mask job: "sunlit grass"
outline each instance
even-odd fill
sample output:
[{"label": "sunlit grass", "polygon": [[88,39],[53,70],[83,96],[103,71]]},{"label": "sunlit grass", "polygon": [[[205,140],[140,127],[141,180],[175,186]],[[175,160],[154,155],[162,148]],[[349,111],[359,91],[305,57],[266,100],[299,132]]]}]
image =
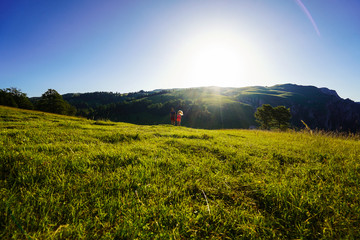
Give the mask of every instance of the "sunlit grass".
[{"label": "sunlit grass", "polygon": [[1,210],[0,225],[0,239],[26,239],[25,233],[33,239],[58,239],[145,238],[184,239],[188,238],[261,239],[275,238],[292,239],[300,238],[307,239],[354,239],[360,237],[360,199],[359,194],[360,178],[360,143],[357,136],[341,136],[324,133],[276,132],[249,130],[202,130],[166,125],[142,126],[104,121],[94,121],[51,114],[0,107],[0,206]]}]

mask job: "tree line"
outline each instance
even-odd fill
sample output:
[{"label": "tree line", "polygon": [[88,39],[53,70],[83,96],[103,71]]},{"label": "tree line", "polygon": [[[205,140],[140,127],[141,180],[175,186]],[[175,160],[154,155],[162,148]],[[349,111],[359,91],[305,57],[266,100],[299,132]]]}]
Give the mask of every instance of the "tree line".
[{"label": "tree line", "polygon": [[0,105],[20,108],[25,109],[36,110],[53,113],[67,115],[76,115],[76,108],[63,99],[61,95],[57,91],[53,89],[49,89],[38,99],[31,101],[27,96],[27,94],[16,88],[8,88],[4,89],[0,89]]},{"label": "tree line", "polygon": [[8,106],[13,107],[25,109],[34,109],[34,105],[33,104],[29,99],[26,94],[21,92],[21,90],[14,88],[8,88],[4,89],[0,89],[0,105]]},{"label": "tree line", "polygon": [[[128,122],[138,124],[165,124],[169,122],[168,115],[171,108],[180,109],[184,111],[185,116],[183,120],[183,124],[190,127],[214,129],[225,128],[248,128],[257,122],[262,129],[276,129],[285,130],[290,127],[291,111],[283,106],[272,107],[270,104],[265,104],[255,110],[255,115],[253,107],[238,102],[220,106],[208,105],[200,100],[198,101],[193,101],[180,98],[170,98],[166,95],[169,91],[151,92],[140,91],[135,93],[122,94],[116,93],[104,93],[98,92],[78,95],[74,94],[70,94],[64,95],[69,101],[64,100],[62,96],[54,89],[49,89],[39,98],[29,99],[26,94],[15,88],[0,89],[0,105],[37,110],[53,113],[67,115],[76,115],[96,120],[101,119],[116,121]],[[156,97],[160,97],[160,101],[154,102],[148,97]]]}]

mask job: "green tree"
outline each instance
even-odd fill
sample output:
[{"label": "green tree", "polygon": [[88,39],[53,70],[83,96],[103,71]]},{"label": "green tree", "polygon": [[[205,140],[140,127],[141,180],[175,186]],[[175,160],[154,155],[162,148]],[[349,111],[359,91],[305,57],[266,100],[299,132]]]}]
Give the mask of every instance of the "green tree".
[{"label": "green tree", "polygon": [[274,108],[270,105],[269,104],[265,104],[256,109],[255,116],[256,120],[260,125],[261,128],[264,129],[278,128],[282,130],[286,130],[289,127],[290,123],[291,115],[290,110],[283,106],[278,106]]},{"label": "green tree", "polygon": [[273,119],[277,127],[282,130],[286,130],[290,125],[290,123],[291,115],[290,110],[283,106],[278,106],[273,109]]},{"label": "green tree", "polygon": [[37,104],[37,109],[42,111],[60,114],[67,115],[73,115],[76,113],[76,109],[63,99],[62,97],[56,90],[52,89],[48,89],[41,97]]},{"label": "green tree", "polygon": [[33,109],[33,105],[30,101],[26,94],[21,92],[22,91],[16,88],[7,88],[5,89],[1,89],[0,92],[0,104],[3,105],[14,107],[22,108],[27,109]]},{"label": "green tree", "polygon": [[13,107],[18,107],[18,106],[15,100],[11,94],[5,89],[1,89],[0,92],[0,105],[8,106]]},{"label": "green tree", "polygon": [[254,115],[256,119],[256,121],[261,125],[259,126],[263,129],[270,129],[272,125],[273,117],[273,110],[274,110],[272,106],[268,104],[265,104],[260,107],[258,107]]}]

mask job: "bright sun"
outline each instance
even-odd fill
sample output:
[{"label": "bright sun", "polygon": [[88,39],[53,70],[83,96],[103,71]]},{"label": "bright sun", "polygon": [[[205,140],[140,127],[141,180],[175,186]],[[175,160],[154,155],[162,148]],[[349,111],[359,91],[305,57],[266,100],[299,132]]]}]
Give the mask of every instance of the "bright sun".
[{"label": "bright sun", "polygon": [[258,55],[251,45],[238,35],[223,30],[217,31],[214,30],[200,33],[190,39],[183,47],[177,62],[178,73],[181,75],[181,81],[185,81],[187,86],[238,86],[240,82],[251,82],[259,66],[260,62],[258,58]]},{"label": "bright sun", "polygon": [[241,55],[239,49],[226,39],[216,38],[204,39],[205,41],[191,50],[189,54],[187,70],[187,76],[191,81],[195,81],[201,85],[217,85],[221,80],[228,79],[225,81],[233,80],[241,75],[241,69],[244,63]]}]

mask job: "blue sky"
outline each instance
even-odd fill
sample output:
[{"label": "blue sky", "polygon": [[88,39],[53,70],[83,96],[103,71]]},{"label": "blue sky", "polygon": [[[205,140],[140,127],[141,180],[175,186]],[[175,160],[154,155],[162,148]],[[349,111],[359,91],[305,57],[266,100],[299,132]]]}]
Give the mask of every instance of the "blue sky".
[{"label": "blue sky", "polygon": [[104,91],[121,92],[121,93],[164,88],[180,88],[204,86],[241,87],[254,85],[269,86],[285,83],[326,87],[336,90],[341,97],[360,102],[360,0],[354,0],[216,0],[154,0],[150,1],[92,0],[63,1],[47,0],[1,0],[0,5],[0,88],[16,87],[31,96],[39,96],[51,87],[60,93]]}]

